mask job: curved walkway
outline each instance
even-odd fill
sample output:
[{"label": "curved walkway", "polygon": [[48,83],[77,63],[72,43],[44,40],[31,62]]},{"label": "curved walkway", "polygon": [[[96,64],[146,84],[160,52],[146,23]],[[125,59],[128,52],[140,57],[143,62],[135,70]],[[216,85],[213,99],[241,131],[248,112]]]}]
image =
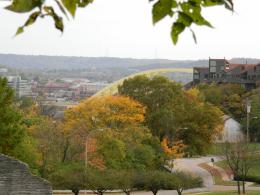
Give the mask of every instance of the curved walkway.
[{"label": "curved walkway", "polygon": [[187,158],[179,159],[175,160],[174,167],[175,165],[174,169],[177,170],[182,171],[189,172],[196,175],[201,177],[203,179],[203,183],[206,188],[211,189],[214,185],[213,177],[212,177],[211,173],[204,169],[199,166],[199,165],[203,163],[207,163],[211,162],[211,158],[214,158],[215,162],[216,161],[220,159],[216,157],[203,157],[199,158]]},{"label": "curved walkway", "polygon": [[[236,186],[232,186],[214,185],[213,177],[210,172],[209,172],[205,169],[201,168],[199,165],[202,163],[211,163],[211,160],[213,157],[215,162],[222,160],[220,157],[214,156],[208,156],[210,157],[191,158],[187,158],[179,159],[175,160],[175,165],[174,170],[186,171],[199,176],[203,179],[204,188],[199,189],[203,191],[223,191],[236,190]],[[226,173],[224,169],[215,166],[214,168],[218,170],[219,171],[221,175],[223,180],[229,181],[231,180],[227,173]],[[260,192],[260,187],[255,187],[247,185],[246,186],[247,190],[259,190]],[[198,189],[193,189],[189,191],[192,192],[196,192]],[[252,184],[248,182],[247,182],[247,184]]]}]

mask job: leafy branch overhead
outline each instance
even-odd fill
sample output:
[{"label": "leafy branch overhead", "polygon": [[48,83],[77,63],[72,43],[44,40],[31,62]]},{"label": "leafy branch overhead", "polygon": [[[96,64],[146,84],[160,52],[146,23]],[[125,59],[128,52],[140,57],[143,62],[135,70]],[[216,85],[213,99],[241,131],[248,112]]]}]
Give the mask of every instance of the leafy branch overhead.
[{"label": "leafy branch overhead", "polygon": [[[214,6],[225,6],[226,9],[233,10],[233,4],[232,0],[148,0],[153,3],[154,2],[152,11],[153,19],[153,23],[155,24],[163,19],[168,16],[172,18],[173,22],[171,30],[171,35],[174,45],[178,42],[179,35],[187,28],[189,28],[196,43],[196,38],[195,34],[191,28],[191,25],[194,24],[200,26],[205,26],[212,27],[209,21],[203,17],[201,13],[203,8]],[[31,14],[23,26],[19,27],[16,34],[17,35],[23,32],[25,27],[27,27],[35,23],[38,18],[52,17],[54,21],[55,27],[62,32],[64,31],[63,17],[69,18],[68,13],[74,18],[77,8],[83,8],[87,6],[95,0],[52,0],[57,6],[52,6],[55,4],[48,5],[47,1],[43,0],[12,0],[10,5],[5,8],[9,10],[18,13],[29,13]],[[57,14],[58,11],[61,14]]]}]

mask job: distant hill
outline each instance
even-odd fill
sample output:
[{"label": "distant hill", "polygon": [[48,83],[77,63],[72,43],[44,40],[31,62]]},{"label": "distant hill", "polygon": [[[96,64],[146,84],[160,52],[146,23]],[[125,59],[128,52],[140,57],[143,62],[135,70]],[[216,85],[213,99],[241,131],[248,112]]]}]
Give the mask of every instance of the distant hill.
[{"label": "distant hill", "polygon": [[101,57],[80,57],[58,56],[44,56],[40,55],[40,56],[25,55],[5,54],[0,54],[0,64],[11,68],[22,69],[42,69],[46,70],[59,69],[71,69],[98,68],[114,68],[118,67],[123,68],[136,68],[145,69],[169,67],[191,67],[195,66],[202,65],[202,66],[207,64],[207,60],[190,61],[186,61],[161,59],[141,59],[123,58]]},{"label": "distant hill", "polygon": [[[124,58],[102,57],[81,57],[59,56],[47,56],[39,55],[41,56],[26,55],[4,54],[0,54],[0,67],[7,67],[10,74],[19,74],[26,78],[31,79],[37,76],[44,79],[69,78],[86,78],[93,81],[103,81],[112,82],[121,78],[137,72],[153,69],[162,68],[191,68],[195,66],[208,66],[208,59],[196,60],[178,60],[156,59],[142,59]],[[191,74],[173,73],[170,77],[175,80],[189,81],[193,78]],[[235,58],[229,61],[236,63],[255,63],[260,62],[260,59]]]},{"label": "distant hill", "polygon": [[[2,54],[0,55],[0,64],[10,68],[19,69],[37,69],[41,70],[66,69],[74,69],[97,68],[118,68],[116,67],[125,68],[136,68],[142,70],[157,68],[167,68],[172,67],[179,68],[190,68],[196,66],[208,66],[208,59],[198,60],[178,60],[156,59],[142,59],[124,58],[102,57],[81,57],[59,56],[47,56],[41,55],[37,56],[29,55]],[[260,59],[235,58],[230,60],[235,63],[255,63],[260,62]]]}]

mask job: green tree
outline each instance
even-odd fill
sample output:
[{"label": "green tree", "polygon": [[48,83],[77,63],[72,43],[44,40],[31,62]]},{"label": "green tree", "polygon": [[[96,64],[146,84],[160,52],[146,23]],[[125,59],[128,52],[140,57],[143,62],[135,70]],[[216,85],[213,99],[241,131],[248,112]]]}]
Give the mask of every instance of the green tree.
[{"label": "green tree", "polygon": [[171,81],[165,77],[159,76],[150,79],[146,76],[141,75],[130,79],[125,80],[119,88],[119,94],[128,96],[138,101],[146,106],[146,110],[145,121],[149,128],[152,130],[153,134],[158,136],[161,138],[166,135],[170,136],[174,134],[179,124],[178,123],[179,116],[181,115],[180,111],[181,107],[178,105],[178,101],[183,98],[183,92],[180,85]]},{"label": "green tree", "polygon": [[94,193],[99,195],[103,195],[106,191],[115,189],[116,187],[116,181],[114,178],[114,177],[116,174],[116,172],[112,170],[106,170],[102,171],[93,169],[89,170],[88,169],[86,188],[93,191]]},{"label": "green tree", "polygon": [[62,162],[63,154],[64,142],[66,141],[63,136],[56,122],[48,118],[42,116],[38,116],[37,122],[31,127],[31,136],[34,140],[38,158],[38,167],[41,177],[47,178],[50,173],[55,169],[58,164],[64,162],[63,160]]},{"label": "green tree", "polygon": [[0,152],[4,154],[10,155],[14,155],[14,151],[15,149],[19,149],[18,145],[22,143],[23,140],[26,135],[26,131],[25,130],[22,126],[22,117],[21,115],[16,108],[13,102],[13,93],[12,89],[8,87],[6,78],[0,78],[0,132]]},{"label": "green tree", "polygon": [[116,185],[116,189],[121,189],[126,195],[130,195],[131,191],[132,191],[136,188],[137,176],[138,173],[136,171],[130,170],[124,171],[120,170],[122,171],[115,172],[114,178],[115,178]]},{"label": "green tree", "polygon": [[69,189],[75,194],[73,195],[78,195],[80,191],[81,190],[85,188],[87,181],[87,171],[84,164],[76,163],[68,163],[66,164],[62,164],[55,169],[55,170],[48,178],[56,189],[61,189],[65,190]]},{"label": "green tree", "polygon": [[235,118],[236,120],[241,121],[241,117],[242,119],[245,115],[245,112],[243,100],[243,96],[244,96],[246,92],[244,88],[240,85],[236,84],[219,84],[214,83],[210,84],[201,84],[197,87],[200,91],[200,95],[204,98],[205,101],[210,103],[218,107],[225,113]]},{"label": "green tree", "polygon": [[210,104],[206,102],[201,101],[197,95],[192,95],[188,90],[188,102],[187,99],[183,105],[184,107],[184,111],[182,111],[182,116],[184,127],[177,132],[177,137],[181,140],[183,140],[183,142],[186,146],[186,152],[191,155],[198,154],[203,154],[207,152],[207,146],[213,143],[216,137],[223,129],[223,118],[222,120],[223,113],[219,108]]},{"label": "green tree", "polygon": [[[249,115],[249,130],[250,140],[254,142],[259,142],[260,140],[260,89],[258,86],[258,88],[246,94],[245,95],[243,101],[244,99],[244,105],[243,103],[244,111],[245,111],[246,106],[245,102],[247,97],[251,102],[251,111]],[[244,131],[246,131],[246,125],[247,121],[245,114],[244,117],[242,121],[242,123]]]},{"label": "green tree", "polygon": [[[191,28],[192,24],[200,26],[205,26],[212,27],[209,21],[206,20],[202,15],[202,10],[207,7],[218,6],[226,6],[224,7],[230,10],[233,10],[233,4],[232,0],[190,0],[186,1],[170,0],[151,0],[148,2],[153,2],[153,11],[152,9],[153,23],[155,24],[167,17],[171,17],[173,20],[171,35],[174,44],[176,44],[178,40],[179,35],[186,29],[190,30],[195,41],[196,41],[195,34]],[[95,0],[52,0],[51,2],[47,1],[37,0],[12,0],[10,5],[7,6],[6,9],[17,13],[31,13],[28,19],[23,26],[19,27],[16,34],[19,34],[23,32],[25,27],[29,26],[36,22],[37,18],[42,18],[51,17],[54,21],[56,28],[63,32],[64,28],[63,20],[63,16],[69,18],[68,13],[70,13],[72,17],[74,17],[77,9],[87,6]],[[56,13],[58,9],[62,14],[62,17]],[[57,6],[53,6],[52,2],[57,4]]]},{"label": "green tree", "polygon": [[202,92],[205,99],[205,101],[209,102],[217,106],[220,106],[223,100],[221,99],[223,98],[222,95],[223,95],[219,87],[214,83],[213,83],[209,85],[207,84],[200,84],[198,87],[201,92]]},{"label": "green tree", "polygon": [[[133,100],[128,97],[115,96],[111,97],[94,98],[84,102],[78,106],[68,111],[65,115],[64,123],[62,128],[70,143],[68,156],[73,151],[74,156],[78,156],[81,161],[85,155],[85,149],[86,139],[88,139],[88,163],[97,168],[106,169],[150,169],[159,167],[162,163],[160,155],[162,154],[159,140],[153,137],[149,129],[142,124],[144,120],[145,108],[138,102]],[[77,145],[71,144],[73,142],[77,143]]]},{"label": "green tree", "polygon": [[123,163],[126,155],[125,153],[126,147],[125,149],[125,144],[121,140],[111,137],[106,136],[101,140],[98,142],[101,144],[98,151],[102,156],[104,158],[106,167],[108,167],[113,169],[117,169],[123,167]]},{"label": "green tree", "polygon": [[169,176],[168,183],[169,186],[168,189],[175,190],[177,191],[178,195],[182,195],[183,190],[185,190],[193,188],[201,187],[202,185],[202,179],[198,177],[190,175],[190,174],[182,172],[175,172],[174,174]]},{"label": "green tree", "polygon": [[218,133],[222,130],[221,128],[223,124],[222,117],[222,112],[216,107],[203,101],[199,94],[198,90],[194,89],[187,91],[182,90],[180,85],[166,78],[167,77],[157,76],[149,79],[147,76],[137,76],[123,82],[122,86],[119,87],[119,95],[126,95],[140,102],[146,106],[145,123],[152,131],[153,135],[158,136],[161,140],[165,137],[167,137],[171,145],[178,141],[182,141],[187,146],[186,149],[190,154],[202,154],[205,152],[206,146],[212,143]]},{"label": "green tree", "polygon": [[163,190],[168,188],[167,183],[168,185],[168,180],[169,176],[167,175],[171,174],[166,172],[160,171],[149,171],[145,173],[142,173],[141,178],[142,176],[143,184],[143,188],[148,191],[153,191],[151,192],[155,195],[157,194],[159,190]]}]

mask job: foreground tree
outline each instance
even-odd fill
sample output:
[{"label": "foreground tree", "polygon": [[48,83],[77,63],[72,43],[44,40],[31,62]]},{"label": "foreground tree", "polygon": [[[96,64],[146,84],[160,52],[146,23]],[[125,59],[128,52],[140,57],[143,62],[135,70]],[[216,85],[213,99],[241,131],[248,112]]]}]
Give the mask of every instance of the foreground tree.
[{"label": "foreground tree", "polygon": [[13,99],[13,91],[12,89],[8,87],[6,78],[0,78],[0,131],[0,152],[4,154],[10,155],[14,155],[16,149],[20,150],[19,149],[19,144],[21,144],[26,135],[26,132],[22,125],[22,116],[17,109],[14,104]]},{"label": "foreground tree", "polygon": [[171,176],[170,176],[168,181],[169,189],[176,190],[178,194],[178,195],[182,195],[183,191],[188,189],[200,187],[202,186],[202,179],[198,177],[190,175],[190,174],[182,172],[176,172]]},{"label": "foreground tree", "polygon": [[95,194],[102,195],[107,191],[112,190],[116,188],[116,181],[114,178],[115,174],[116,176],[116,171],[110,170],[106,170],[102,171],[93,169],[91,170],[89,170],[87,174],[87,179],[86,188],[93,191]]},{"label": "foreground tree", "polygon": [[[40,175],[45,178],[52,172],[53,172],[57,165],[64,162],[63,157],[64,147],[64,141],[65,141],[60,128],[59,129],[58,121],[54,121],[50,118],[42,116],[36,115],[37,120],[30,128],[31,133],[31,137],[35,140],[35,147],[37,151],[38,161],[38,167]],[[34,120],[36,120],[35,117]]]},{"label": "foreground tree", "polygon": [[115,183],[116,189],[121,189],[126,195],[130,195],[131,191],[133,191],[136,187],[138,185],[136,185],[138,177],[138,172],[133,170],[128,170],[124,171],[120,170],[116,172],[115,172],[114,176],[115,180]]},{"label": "foreground tree", "polygon": [[55,171],[50,175],[48,179],[51,181],[55,188],[59,189],[63,189],[65,190],[69,189],[75,194],[73,195],[78,195],[80,191],[81,190],[85,188],[87,180],[87,171],[84,165],[85,164],[75,163],[67,163],[69,164],[64,164],[57,167]]},{"label": "foreground tree", "polygon": [[[207,7],[217,6],[224,5],[228,10],[233,10],[233,4],[232,0],[190,0],[186,1],[170,0],[150,0],[150,2],[154,2],[152,11],[153,19],[154,24],[160,21],[168,16],[169,17],[173,18],[173,23],[171,32],[171,36],[174,44],[176,44],[179,36],[186,28],[190,30],[192,34],[195,41],[196,41],[195,33],[192,31],[191,26],[193,24],[200,26],[205,26],[212,27],[209,21],[206,20],[202,15],[202,10]],[[67,11],[74,17],[77,9],[87,6],[95,0],[54,0],[50,1],[34,0],[12,0],[10,5],[7,6],[6,9],[17,13],[31,13],[31,14],[25,24],[18,29],[16,34],[19,34],[23,32],[25,27],[32,25],[39,18],[43,18],[50,17],[54,20],[56,28],[63,32],[64,28],[63,17],[57,14],[58,9],[62,15],[68,17]],[[53,6],[54,2],[57,6]]]},{"label": "foreground tree", "polygon": [[254,150],[255,149],[250,148],[249,144],[247,143],[243,140],[239,140],[238,142],[234,143],[230,143],[226,142],[223,146],[223,153],[229,167],[233,173],[234,177],[234,178],[237,182],[237,188],[238,194],[241,194],[240,185],[240,180],[242,181],[243,193],[244,195],[246,193],[245,184],[246,179],[249,171],[251,167],[255,164],[256,160],[256,156]]},{"label": "foreground tree", "polygon": [[[168,176],[169,173],[161,171],[149,171],[145,173],[144,174],[143,172],[141,176],[143,181],[142,182],[139,188],[142,187],[146,190],[149,191],[153,191],[151,192],[155,195],[157,194],[159,190],[163,190],[167,188],[167,184]],[[144,186],[141,186],[142,185]]]},{"label": "foreground tree", "polygon": [[139,177],[141,177],[135,181],[137,181],[137,188],[140,189],[144,189],[148,191],[152,191],[154,195],[156,195],[157,194],[159,190],[176,190],[178,193],[180,195],[182,194],[183,190],[185,190],[202,186],[202,182],[201,178],[194,176],[191,175],[187,173],[179,172],[170,173],[165,171],[149,171],[145,173],[140,173]]},{"label": "foreground tree", "polygon": [[89,164],[100,169],[108,168],[113,169],[146,169],[155,168],[161,166],[161,161],[160,157],[161,153],[160,143],[158,139],[152,136],[149,129],[142,124],[145,112],[144,106],[137,102],[127,97],[115,96],[110,97],[94,98],[79,105],[78,107],[68,110],[65,116],[64,123],[62,128],[68,137],[68,141],[72,142],[75,138],[75,142],[80,146],[77,150],[76,145],[71,145],[70,148],[71,154],[72,148],[76,149],[72,151],[80,158],[77,160],[82,160],[85,155],[85,145],[87,139],[87,151],[88,149],[87,160]]}]

